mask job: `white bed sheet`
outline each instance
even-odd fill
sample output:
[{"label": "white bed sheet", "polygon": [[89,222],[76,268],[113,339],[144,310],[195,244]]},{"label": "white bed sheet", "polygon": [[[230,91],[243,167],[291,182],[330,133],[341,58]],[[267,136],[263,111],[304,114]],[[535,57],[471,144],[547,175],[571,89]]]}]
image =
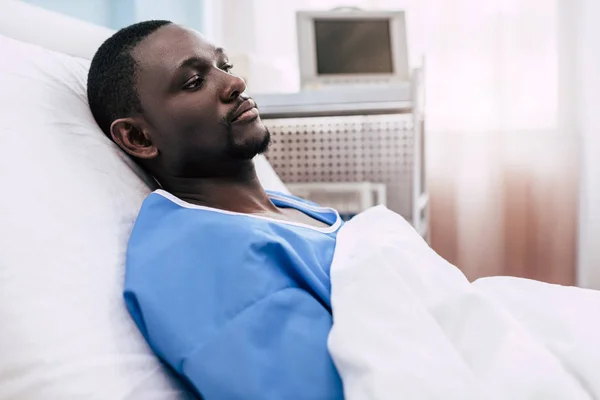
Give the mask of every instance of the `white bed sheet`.
[{"label": "white bed sheet", "polygon": [[459,270],[438,256],[401,217],[382,207],[378,207],[361,214],[344,226],[339,234],[332,269],[332,300],[334,324],[329,340],[330,351],[342,377],[347,400],[388,399],[512,399],[574,400],[600,398],[600,292],[564,287],[516,278],[489,278],[470,283]]}]

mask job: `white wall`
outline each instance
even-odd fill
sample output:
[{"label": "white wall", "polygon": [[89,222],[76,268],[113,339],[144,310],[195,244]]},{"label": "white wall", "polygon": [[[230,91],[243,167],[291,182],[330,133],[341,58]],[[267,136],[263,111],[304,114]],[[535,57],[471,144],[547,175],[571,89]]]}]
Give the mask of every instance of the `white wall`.
[{"label": "white wall", "polygon": [[111,27],[110,18],[110,6],[111,0],[87,0],[83,1],[77,0],[24,0],[25,2],[58,12],[99,25],[104,26]]},{"label": "white wall", "polygon": [[114,29],[118,29],[138,21],[153,19],[165,19],[203,31],[205,30],[205,3],[213,4],[216,0],[86,0],[24,0],[25,2],[58,12],[96,24]]},{"label": "white wall", "polygon": [[582,286],[596,289],[600,289],[600,38],[600,2],[596,0],[562,0],[574,7],[576,22],[575,26],[577,43],[576,65],[577,71],[575,76],[577,88],[578,124],[582,142],[581,155],[580,203],[579,256],[578,283]]},{"label": "white wall", "polygon": [[175,23],[185,25],[197,29],[202,30],[203,20],[203,0],[135,0],[135,17],[137,21],[156,19],[164,19],[172,21]]}]

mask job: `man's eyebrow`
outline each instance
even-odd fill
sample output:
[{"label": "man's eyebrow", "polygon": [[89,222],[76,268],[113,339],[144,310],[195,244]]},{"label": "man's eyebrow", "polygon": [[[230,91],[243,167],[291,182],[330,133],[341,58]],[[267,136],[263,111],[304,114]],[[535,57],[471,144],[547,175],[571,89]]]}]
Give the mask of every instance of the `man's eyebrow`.
[{"label": "man's eyebrow", "polygon": [[184,60],[178,65],[176,70],[179,70],[188,67],[198,65],[196,64],[202,63],[202,60],[197,57],[193,56]]},{"label": "man's eyebrow", "polygon": [[[206,61],[201,59],[201,58],[194,56],[193,56],[184,60],[178,65],[176,70],[179,70],[188,67],[195,66],[199,64],[205,63]],[[223,57],[227,58],[227,56],[224,49],[220,47],[213,49],[215,57],[219,57],[219,58]]]},{"label": "man's eyebrow", "polygon": [[218,59],[227,59],[229,58],[224,48],[220,47],[218,47],[214,49],[214,51],[215,57]]}]

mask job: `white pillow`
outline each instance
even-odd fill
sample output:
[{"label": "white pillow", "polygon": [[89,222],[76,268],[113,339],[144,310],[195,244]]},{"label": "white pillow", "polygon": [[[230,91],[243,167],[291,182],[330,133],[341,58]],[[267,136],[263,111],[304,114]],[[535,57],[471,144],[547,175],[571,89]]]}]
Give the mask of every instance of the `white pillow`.
[{"label": "white pillow", "polygon": [[[123,306],[122,291],[126,244],[141,202],[150,191],[147,177],[103,135],[93,120],[86,99],[86,79],[89,62],[0,36],[0,260],[0,399],[176,399],[188,396],[154,357]],[[265,186],[275,190],[286,190],[266,161],[260,160],[259,173]]]}]

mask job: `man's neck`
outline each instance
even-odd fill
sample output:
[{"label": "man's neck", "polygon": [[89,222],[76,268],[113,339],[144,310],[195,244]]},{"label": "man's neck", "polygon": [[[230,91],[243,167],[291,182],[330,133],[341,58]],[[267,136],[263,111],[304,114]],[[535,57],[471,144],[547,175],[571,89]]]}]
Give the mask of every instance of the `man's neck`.
[{"label": "man's neck", "polygon": [[251,214],[279,211],[269,198],[258,179],[253,164],[239,173],[228,176],[193,178],[162,178],[161,183],[165,189],[182,200],[198,205],[235,212]]}]

